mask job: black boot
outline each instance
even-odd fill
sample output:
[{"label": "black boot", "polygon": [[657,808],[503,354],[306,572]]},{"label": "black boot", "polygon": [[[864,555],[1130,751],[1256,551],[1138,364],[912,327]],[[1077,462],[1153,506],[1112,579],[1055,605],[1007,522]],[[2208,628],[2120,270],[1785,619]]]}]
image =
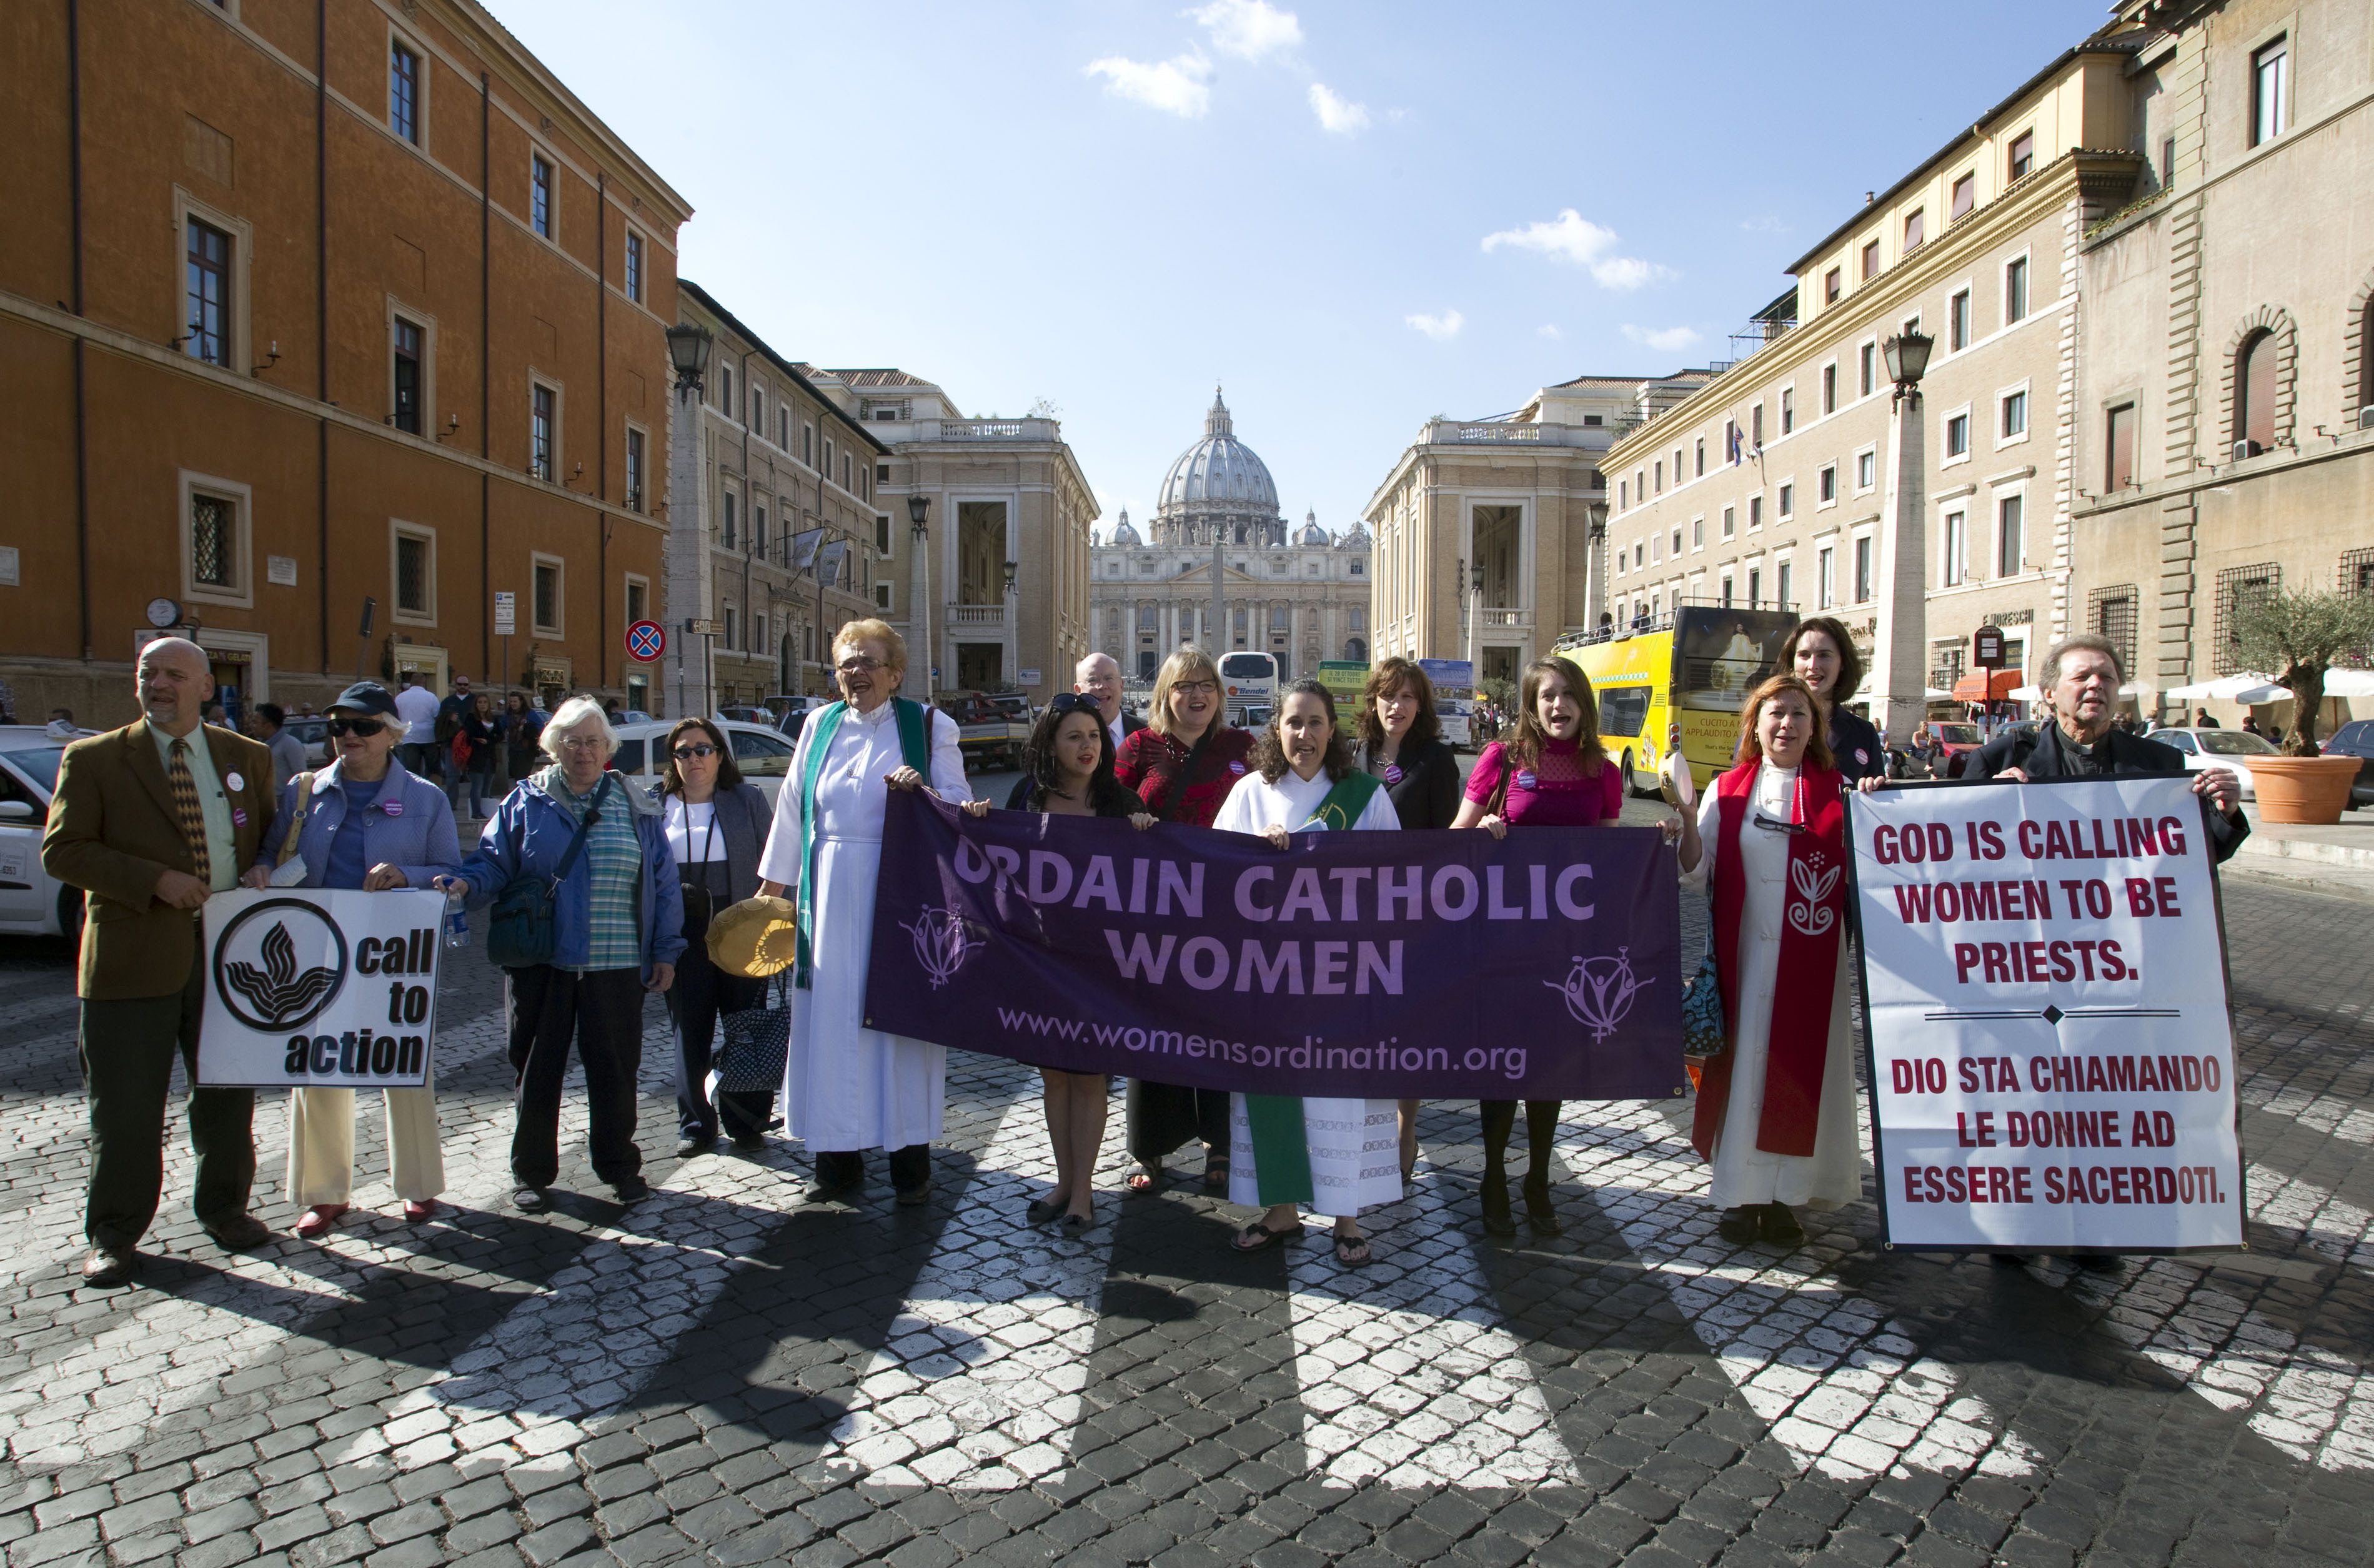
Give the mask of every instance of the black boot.
[{"label": "black boot", "polygon": [[1787,1204],[1773,1202],[1763,1206],[1760,1223],[1760,1239],[1766,1243],[1790,1247],[1800,1246],[1806,1240],[1802,1227]]},{"label": "black boot", "polygon": [[815,1155],[813,1179],[805,1195],[806,1201],[817,1202],[832,1200],[857,1188],[863,1181],[863,1156],[857,1152],[819,1152]]},{"label": "black boot", "polygon": [[898,1203],[903,1206],[918,1206],[928,1200],[931,1182],[930,1146],[926,1143],[916,1143],[890,1152],[888,1158],[889,1171]]},{"label": "black boot", "polygon": [[1528,1135],[1528,1173],[1522,1189],[1530,1223],[1538,1235],[1556,1235],[1563,1231],[1550,1197],[1550,1165],[1561,1105],[1556,1101],[1530,1101],[1526,1103]]},{"label": "black boot", "polygon": [[1761,1211],[1758,1207],[1742,1206],[1723,1210],[1718,1223],[1718,1234],[1725,1242],[1743,1246],[1752,1245],[1757,1240],[1760,1227]]},{"label": "black boot", "polygon": [[1487,1167],[1479,1191],[1483,1225],[1487,1235],[1505,1237],[1517,1234],[1510,1205],[1505,1167],[1506,1148],[1514,1124],[1516,1102],[1487,1101],[1479,1105]]}]

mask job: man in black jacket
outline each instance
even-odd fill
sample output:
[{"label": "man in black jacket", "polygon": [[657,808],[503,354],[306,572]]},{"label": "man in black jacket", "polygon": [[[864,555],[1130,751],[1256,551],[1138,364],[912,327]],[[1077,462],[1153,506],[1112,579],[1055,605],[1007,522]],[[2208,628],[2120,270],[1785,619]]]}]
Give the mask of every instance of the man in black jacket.
[{"label": "man in black jacket", "polygon": [[1123,684],[1122,672],[1116,661],[1103,652],[1092,652],[1079,661],[1075,670],[1075,691],[1096,700],[1117,751],[1127,736],[1146,727],[1145,721],[1122,708]]},{"label": "man in black jacket", "polygon": [[[2056,643],[2045,654],[2041,683],[2052,708],[2052,716],[2032,734],[2008,729],[1973,753],[1964,777],[2024,783],[2074,777],[2184,772],[2184,757],[2171,747],[2115,727],[2112,713],[2123,673],[2113,644],[2099,636],[2079,633]],[[2192,776],[2192,790],[2200,798],[2215,865],[2231,858],[2251,828],[2239,805],[2239,783],[2231,770],[2213,766]],[[2117,1255],[2095,1254],[2078,1258],[2078,1266],[2092,1271],[2119,1272],[2122,1262]],[[1997,1252],[1992,1255],[1997,1263],[2018,1268],[2030,1260],[2023,1253]]]},{"label": "man in black jacket", "polygon": [[[2039,725],[2035,734],[2009,729],[1984,743],[1969,759],[1965,778],[2025,782],[2073,777],[2184,772],[2184,756],[2167,745],[2119,730],[2113,722],[2117,691],[2124,677],[2115,648],[2106,638],[2077,633],[2053,645],[2045,655],[2041,683],[2053,710],[2051,719]],[[2204,802],[2204,820],[2216,864],[2230,859],[2251,829],[2239,805],[2239,781],[2230,770],[2214,766],[2193,775],[2192,789]]]}]

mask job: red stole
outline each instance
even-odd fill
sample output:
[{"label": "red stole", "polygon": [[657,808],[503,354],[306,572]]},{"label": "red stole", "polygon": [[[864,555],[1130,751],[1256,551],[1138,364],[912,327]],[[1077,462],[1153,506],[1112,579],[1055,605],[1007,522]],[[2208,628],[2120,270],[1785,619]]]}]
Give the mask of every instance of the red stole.
[{"label": "red stole", "polygon": [[[1756,1145],[1764,1152],[1804,1157],[1814,1153],[1839,953],[1845,921],[1844,805],[1839,774],[1806,764],[1800,770],[1791,817],[1810,830],[1789,834],[1789,860],[1778,972],[1771,1007],[1763,1102]],[[1739,848],[1743,827],[1755,805],[1755,783],[1761,763],[1750,760],[1723,773],[1715,783],[1718,806],[1713,935],[1725,1015],[1736,1041],[1742,1018],[1737,973],[1746,882]],[[1693,1125],[1692,1145],[1710,1161],[1725,1117],[1734,1051],[1710,1060],[1703,1074]]]}]

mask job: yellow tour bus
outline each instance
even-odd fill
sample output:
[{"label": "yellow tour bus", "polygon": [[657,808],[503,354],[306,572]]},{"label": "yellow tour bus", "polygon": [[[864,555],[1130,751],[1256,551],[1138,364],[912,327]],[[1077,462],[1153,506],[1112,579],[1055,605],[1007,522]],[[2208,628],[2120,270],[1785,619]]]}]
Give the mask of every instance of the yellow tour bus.
[{"label": "yellow tour bus", "polygon": [[1677,718],[1694,779],[1701,786],[1732,765],[1738,736],[1738,716],[1745,696],[1777,669],[1780,648],[1800,617],[1792,611],[1689,604],[1642,625],[1560,638],[1552,651],[1578,665],[1590,681],[1598,705],[1601,738],[1608,755],[1619,762],[1628,792],[1645,796],[1658,793],[1657,773],[1668,728]]}]

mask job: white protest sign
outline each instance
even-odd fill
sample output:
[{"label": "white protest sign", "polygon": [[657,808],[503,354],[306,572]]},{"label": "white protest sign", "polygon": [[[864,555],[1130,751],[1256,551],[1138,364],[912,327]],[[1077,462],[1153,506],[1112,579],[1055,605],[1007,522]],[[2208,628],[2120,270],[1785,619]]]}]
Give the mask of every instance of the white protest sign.
[{"label": "white protest sign", "polygon": [[2147,1252],[2244,1246],[2233,1044],[2219,918],[2201,804],[2182,778],[2098,778],[2045,783],[1895,790],[1851,797],[1851,829],[1863,965],[1875,1156],[1888,1245],[1920,1248]]},{"label": "white protest sign", "polygon": [[195,1076],[202,1085],[260,1087],[396,1087],[422,1085],[430,1072],[443,895],[424,889],[379,892],[292,889],[223,893],[209,897],[203,909],[202,949],[209,970]]}]

